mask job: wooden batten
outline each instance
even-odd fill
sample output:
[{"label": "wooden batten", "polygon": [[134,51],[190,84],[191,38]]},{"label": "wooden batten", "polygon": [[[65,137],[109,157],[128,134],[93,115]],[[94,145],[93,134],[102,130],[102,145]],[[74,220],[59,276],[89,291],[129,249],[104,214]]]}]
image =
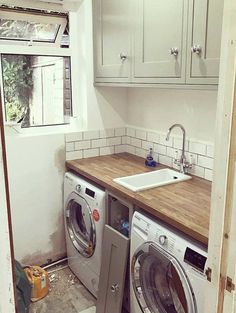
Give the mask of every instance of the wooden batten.
[{"label": "wooden batten", "polygon": [[[236,123],[236,102],[235,93],[236,87],[235,83],[236,63],[236,4],[235,0],[225,0],[222,37],[220,74],[216,123],[215,152],[214,175],[213,179],[211,209],[209,238],[208,261],[208,266],[212,270],[211,281],[207,283],[207,297],[204,312],[211,313],[229,313],[234,312],[233,305],[233,299],[235,292],[232,287],[231,292],[225,289],[228,281],[232,280],[233,285],[235,281],[235,268],[236,254],[235,247],[236,233],[232,226],[231,221],[236,220],[236,206],[235,187],[234,183],[235,179]],[[229,267],[231,263],[231,270],[229,273]]]}]

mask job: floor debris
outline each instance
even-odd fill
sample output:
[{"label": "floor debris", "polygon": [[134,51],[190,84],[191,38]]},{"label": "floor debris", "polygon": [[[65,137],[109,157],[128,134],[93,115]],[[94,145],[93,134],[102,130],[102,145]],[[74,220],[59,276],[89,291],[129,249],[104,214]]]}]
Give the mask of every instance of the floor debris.
[{"label": "floor debris", "polygon": [[49,294],[45,298],[37,302],[31,304],[29,312],[30,313],[77,313],[87,309],[95,305],[96,300],[89,292],[80,282],[74,274],[70,270],[68,267],[66,268],[56,270],[56,266],[50,274],[49,272],[49,283],[50,281]]}]

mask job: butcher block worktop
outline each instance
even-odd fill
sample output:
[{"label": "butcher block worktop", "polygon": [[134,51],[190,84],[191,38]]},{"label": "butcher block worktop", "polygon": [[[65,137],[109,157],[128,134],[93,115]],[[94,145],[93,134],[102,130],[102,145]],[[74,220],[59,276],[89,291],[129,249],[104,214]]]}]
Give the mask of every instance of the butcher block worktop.
[{"label": "butcher block worktop", "polygon": [[[193,176],[191,180],[163,186],[138,192],[134,192],[114,182],[113,179],[119,177],[132,175],[150,171],[152,170],[144,166],[144,159],[127,153],[111,155],[90,158],[70,161],[66,162],[67,169],[74,171],[102,186],[117,196],[125,200],[138,206],[153,215],[182,231],[188,235],[205,244],[209,243],[208,242],[210,207],[211,183],[203,179]],[[160,165],[153,169],[156,170],[167,167]]]}]

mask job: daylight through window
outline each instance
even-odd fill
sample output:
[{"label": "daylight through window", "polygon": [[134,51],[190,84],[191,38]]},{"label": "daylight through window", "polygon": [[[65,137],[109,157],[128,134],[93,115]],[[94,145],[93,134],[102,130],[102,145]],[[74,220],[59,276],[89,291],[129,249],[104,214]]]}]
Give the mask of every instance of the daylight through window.
[{"label": "daylight through window", "polygon": [[70,65],[70,58],[61,56],[47,56],[25,55],[20,55],[2,54],[2,73],[4,97],[6,122],[17,122],[21,121],[23,127],[27,127],[47,125],[63,124],[68,123],[71,115],[71,88]]}]

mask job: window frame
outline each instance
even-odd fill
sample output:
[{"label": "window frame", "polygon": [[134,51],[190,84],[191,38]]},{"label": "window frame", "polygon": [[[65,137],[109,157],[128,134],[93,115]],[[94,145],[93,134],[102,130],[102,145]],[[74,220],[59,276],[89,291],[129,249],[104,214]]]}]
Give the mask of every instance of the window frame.
[{"label": "window frame", "polygon": [[[37,46],[18,46],[17,49],[18,55],[24,55],[47,56],[54,56],[69,57],[70,59],[70,65],[72,60],[71,49],[69,48],[62,48],[48,47],[46,51],[43,47],[41,48]],[[5,103],[4,94],[3,82],[2,67],[2,55],[5,54],[10,54],[14,55],[16,54],[16,50],[14,46],[13,45],[7,46],[9,45],[2,45],[4,46],[0,46],[0,72],[1,70],[0,79],[0,88],[3,92],[1,94],[1,98],[2,102],[3,110],[4,125],[8,125],[9,126],[13,125],[17,125],[17,122],[7,122],[6,117]],[[21,129],[33,129],[44,128],[54,126],[67,126],[71,124],[65,123],[60,123],[60,124],[38,125],[27,127]],[[74,117],[73,102],[73,85],[72,68],[71,71],[71,97],[72,95],[71,102],[71,117]]]},{"label": "window frame", "polygon": [[63,35],[67,24],[67,18],[65,14],[65,16],[53,14],[49,14],[40,12],[26,11],[20,11],[5,9],[0,8],[0,19],[4,19],[24,21],[40,23],[45,24],[55,24],[59,26],[59,28],[56,34],[55,40],[54,42],[38,41],[34,41],[22,39],[0,39],[0,44],[8,45],[21,46],[23,45],[28,46],[35,46],[60,47],[62,35]]}]

